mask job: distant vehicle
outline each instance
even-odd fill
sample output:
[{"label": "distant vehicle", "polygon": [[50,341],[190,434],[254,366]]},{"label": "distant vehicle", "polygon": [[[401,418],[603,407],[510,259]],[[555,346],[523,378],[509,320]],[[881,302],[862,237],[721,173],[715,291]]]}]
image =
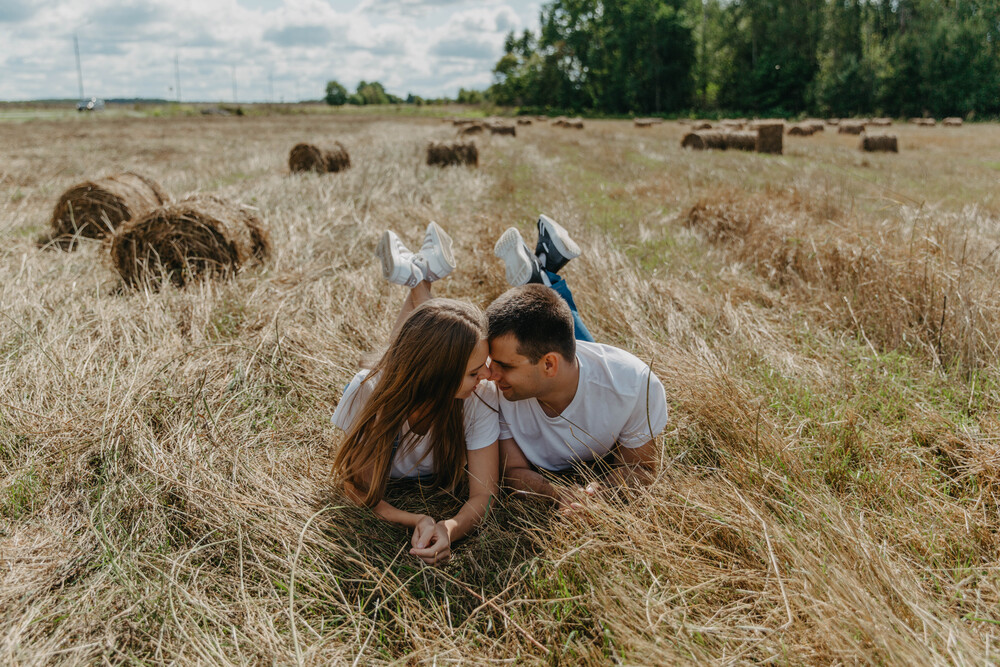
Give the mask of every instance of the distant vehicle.
[{"label": "distant vehicle", "polygon": [[93,97],[88,100],[78,102],[76,107],[77,111],[99,111],[104,109],[105,105],[104,101],[95,97]]}]

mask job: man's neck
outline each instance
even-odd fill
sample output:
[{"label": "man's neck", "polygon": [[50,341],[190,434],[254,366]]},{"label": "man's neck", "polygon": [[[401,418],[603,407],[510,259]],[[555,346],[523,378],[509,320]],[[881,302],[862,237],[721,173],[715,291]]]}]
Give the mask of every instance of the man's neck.
[{"label": "man's neck", "polygon": [[580,369],[578,361],[575,357],[571,363],[562,365],[552,384],[552,388],[537,398],[544,412],[550,417],[558,416],[569,406],[577,393],[580,375]]}]

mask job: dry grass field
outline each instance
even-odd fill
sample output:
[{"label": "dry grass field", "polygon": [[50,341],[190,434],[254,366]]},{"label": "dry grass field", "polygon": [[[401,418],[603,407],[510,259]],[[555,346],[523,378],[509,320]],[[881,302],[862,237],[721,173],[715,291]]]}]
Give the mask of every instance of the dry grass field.
[{"label": "dry grass field", "polygon": [[[479,137],[480,168],[435,169],[422,164],[427,141],[453,139],[455,128],[436,119],[314,115],[168,118],[94,117],[0,123],[0,660],[4,664],[748,664],[980,664],[1000,661],[1000,127],[983,123],[956,128],[897,126],[900,154],[862,154],[855,136],[785,137],[785,155],[681,151],[678,123],[636,129],[630,121],[587,121],[583,131],[536,125],[517,127],[517,137]],[[666,387],[671,412],[656,482],[637,497],[597,501],[587,519],[563,518],[541,504],[505,498],[444,568],[426,568],[406,553],[407,533],[343,502],[327,479],[337,439],[328,417],[361,358],[384,344],[404,290],[384,283],[371,251],[385,227],[416,246],[428,221],[437,220],[455,237],[460,267],[435,290],[484,306],[506,288],[491,246],[505,227],[516,224],[530,240],[539,211],[564,223],[586,252],[564,270],[594,336],[649,360]],[[59,194],[76,182],[128,168],[151,176],[176,198],[200,191],[256,206],[275,242],[271,263],[225,282],[148,291],[123,289],[101,242],[84,239],[75,253],[35,248]],[[354,166],[343,174],[290,175],[286,156],[295,142],[345,143]],[[461,498],[395,499],[439,513],[460,504]]]}]

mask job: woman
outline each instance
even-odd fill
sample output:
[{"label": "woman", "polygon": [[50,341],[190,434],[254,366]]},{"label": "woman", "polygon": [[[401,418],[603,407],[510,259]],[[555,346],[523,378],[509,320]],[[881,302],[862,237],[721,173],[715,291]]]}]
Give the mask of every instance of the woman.
[{"label": "woman", "polygon": [[[376,252],[382,261],[384,275],[392,282],[412,287],[393,332],[388,349],[371,369],[361,370],[349,384],[332,420],[346,435],[334,461],[334,470],[343,482],[346,493],[355,502],[371,507],[378,517],[413,528],[410,553],[431,565],[448,561],[452,545],[481,522],[498,490],[498,422],[496,388],[485,379],[489,376],[485,317],[478,308],[460,301],[430,298],[431,282],[447,275],[455,266],[449,237],[432,221],[420,252],[411,254],[392,231],[385,232]],[[467,471],[469,499],[455,516],[444,520],[395,508],[383,498],[388,479],[412,479],[432,482],[450,491],[459,485]]]}]

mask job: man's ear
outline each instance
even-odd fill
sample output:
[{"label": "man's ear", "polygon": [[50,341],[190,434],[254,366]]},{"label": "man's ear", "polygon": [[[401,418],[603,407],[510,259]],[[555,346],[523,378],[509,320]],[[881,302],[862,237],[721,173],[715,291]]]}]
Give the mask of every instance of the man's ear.
[{"label": "man's ear", "polygon": [[562,358],[557,352],[551,352],[544,355],[541,360],[541,366],[544,377],[554,377],[557,373],[562,362]]}]

